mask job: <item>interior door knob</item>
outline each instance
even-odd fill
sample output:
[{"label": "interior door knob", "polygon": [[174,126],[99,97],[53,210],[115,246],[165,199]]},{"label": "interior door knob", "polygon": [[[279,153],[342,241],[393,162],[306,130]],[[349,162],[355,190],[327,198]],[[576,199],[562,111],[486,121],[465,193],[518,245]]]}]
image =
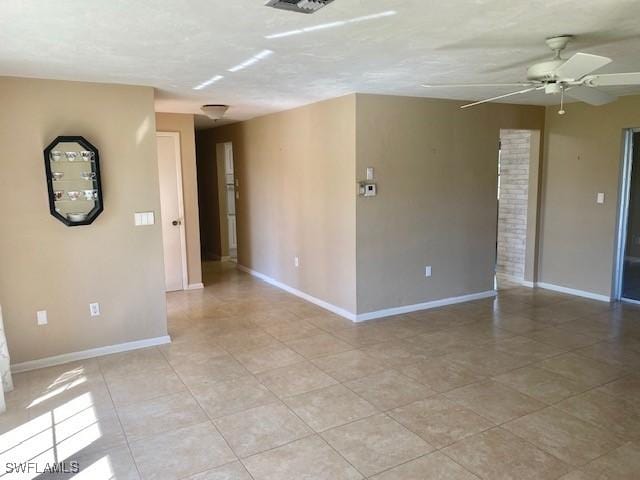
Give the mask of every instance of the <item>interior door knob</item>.
[{"label": "interior door knob", "polygon": [[173,222],[172,220],[172,225],[175,226],[177,226],[181,224],[182,223],[178,220],[174,220]]}]

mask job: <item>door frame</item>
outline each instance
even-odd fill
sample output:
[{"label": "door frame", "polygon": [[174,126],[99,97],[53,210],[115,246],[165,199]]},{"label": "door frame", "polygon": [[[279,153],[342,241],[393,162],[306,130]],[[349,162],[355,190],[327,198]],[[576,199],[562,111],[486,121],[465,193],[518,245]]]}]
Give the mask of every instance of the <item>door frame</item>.
[{"label": "door frame", "polygon": [[[216,170],[218,177],[218,210],[217,214],[220,227],[220,239],[221,250],[220,261],[228,261],[232,259],[231,250],[235,248],[237,259],[238,241],[238,231],[237,227],[238,215],[237,203],[238,197],[238,184],[236,174],[233,141],[224,141],[215,143],[216,161]],[[229,150],[231,151],[231,166],[233,178],[235,211],[233,215],[235,219],[234,223],[235,227],[234,237],[236,241],[235,246],[231,248],[229,224],[229,217],[227,179],[227,158]],[[227,249],[225,255],[222,247],[222,243],[226,243]],[[223,236],[223,222],[225,226]]]},{"label": "door frame", "polygon": [[622,155],[620,166],[619,193],[618,205],[615,248],[614,251],[614,262],[612,288],[612,299],[615,301],[621,301],[637,303],[637,301],[630,299],[626,299],[622,297],[624,266],[624,260],[626,247],[631,179],[633,164],[633,138],[635,134],[640,132],[640,128],[627,128],[623,130]]},{"label": "door frame", "polygon": [[[187,290],[189,285],[188,280],[188,268],[187,259],[186,236],[185,220],[184,207],[184,198],[182,172],[181,143],[180,132],[162,131],[156,131],[156,137],[166,137],[174,139],[174,143],[176,163],[176,179],[178,208],[180,236],[180,243],[182,270],[182,290]],[[162,223],[162,212],[160,218]]]},{"label": "door frame", "polygon": [[[234,159],[233,144],[232,142],[224,142],[224,175],[225,195],[226,217],[228,230],[227,235],[227,239],[229,252],[229,256],[232,257],[231,250],[236,250],[236,257],[237,255],[237,222],[236,193],[237,189],[236,184]],[[234,211],[233,215],[230,212],[230,206],[229,185],[227,182],[227,176],[231,174],[233,191],[231,197],[233,203]],[[233,229],[229,228],[230,224],[230,217],[233,217]],[[230,172],[228,171],[228,167],[230,167]],[[232,237],[234,241],[232,243]]]},{"label": "door frame", "polygon": [[[497,143],[498,148],[496,159],[496,176],[498,182],[503,174],[497,167],[502,164],[503,149],[502,140],[504,131],[518,131],[527,132],[531,135],[528,150],[529,159],[528,164],[526,221],[525,246],[523,265],[524,269],[522,277],[518,277],[500,274],[502,278],[532,289],[538,283],[538,267],[541,206],[540,205],[542,193],[542,171],[543,132],[535,128],[519,128],[503,126],[499,129]],[[498,251],[498,237],[500,225],[500,198],[497,198],[496,209],[496,229],[494,273],[494,289],[498,289],[497,275]]]}]

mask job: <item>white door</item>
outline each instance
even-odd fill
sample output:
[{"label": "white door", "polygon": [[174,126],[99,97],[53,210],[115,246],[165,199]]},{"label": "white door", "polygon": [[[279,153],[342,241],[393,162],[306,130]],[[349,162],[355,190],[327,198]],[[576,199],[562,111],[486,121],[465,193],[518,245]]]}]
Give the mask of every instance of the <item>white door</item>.
[{"label": "white door", "polygon": [[[225,172],[227,175],[231,175],[234,173],[233,156],[233,148],[231,142],[224,143],[225,165]],[[228,180],[227,183],[231,183]]]},{"label": "white door", "polygon": [[229,249],[237,249],[236,226],[236,219],[235,215],[228,215],[228,221],[229,243]]},{"label": "white door", "polygon": [[228,237],[229,249],[237,249],[236,221],[236,210],[235,206],[236,198],[236,191],[234,173],[233,148],[232,143],[229,142],[224,144],[224,157],[225,179],[227,195],[226,201],[227,209]]},{"label": "white door", "polygon": [[235,186],[232,184],[227,184],[226,186],[227,196],[226,195],[227,201],[226,203],[227,207],[227,214],[230,215],[235,215]]},{"label": "white door", "polygon": [[174,132],[157,132],[158,161],[161,207],[161,215],[163,239],[166,291],[172,291],[181,290],[187,287],[186,272],[186,245],[185,241],[181,170],[180,143],[179,133]]}]

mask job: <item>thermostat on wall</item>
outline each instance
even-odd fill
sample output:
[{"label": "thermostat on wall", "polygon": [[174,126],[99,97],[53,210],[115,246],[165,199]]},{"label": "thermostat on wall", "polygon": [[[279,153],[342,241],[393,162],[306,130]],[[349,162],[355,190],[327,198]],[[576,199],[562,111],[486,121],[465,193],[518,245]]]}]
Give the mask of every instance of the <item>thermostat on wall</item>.
[{"label": "thermostat on wall", "polygon": [[376,196],[377,194],[377,187],[375,183],[369,182],[361,182],[359,186],[359,192],[360,196],[369,197]]}]

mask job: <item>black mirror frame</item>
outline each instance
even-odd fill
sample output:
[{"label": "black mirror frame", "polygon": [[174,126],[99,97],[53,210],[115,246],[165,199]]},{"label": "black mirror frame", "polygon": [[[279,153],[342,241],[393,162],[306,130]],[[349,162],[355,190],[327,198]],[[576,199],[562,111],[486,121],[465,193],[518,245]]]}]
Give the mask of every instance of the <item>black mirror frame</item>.
[{"label": "black mirror frame", "polygon": [[[90,225],[103,211],[103,201],[100,170],[99,155],[98,149],[95,147],[82,136],[59,136],[47,146],[44,151],[44,159],[47,182],[50,210],[50,214],[68,226]],[[94,155],[93,166],[96,176],[95,180],[96,184],[97,196],[94,207],[87,215],[87,219],[80,221],[72,221],[55,210],[55,203],[53,182],[50,155],[53,149],[61,142],[76,142],[82,146],[85,150],[93,152]]]}]

